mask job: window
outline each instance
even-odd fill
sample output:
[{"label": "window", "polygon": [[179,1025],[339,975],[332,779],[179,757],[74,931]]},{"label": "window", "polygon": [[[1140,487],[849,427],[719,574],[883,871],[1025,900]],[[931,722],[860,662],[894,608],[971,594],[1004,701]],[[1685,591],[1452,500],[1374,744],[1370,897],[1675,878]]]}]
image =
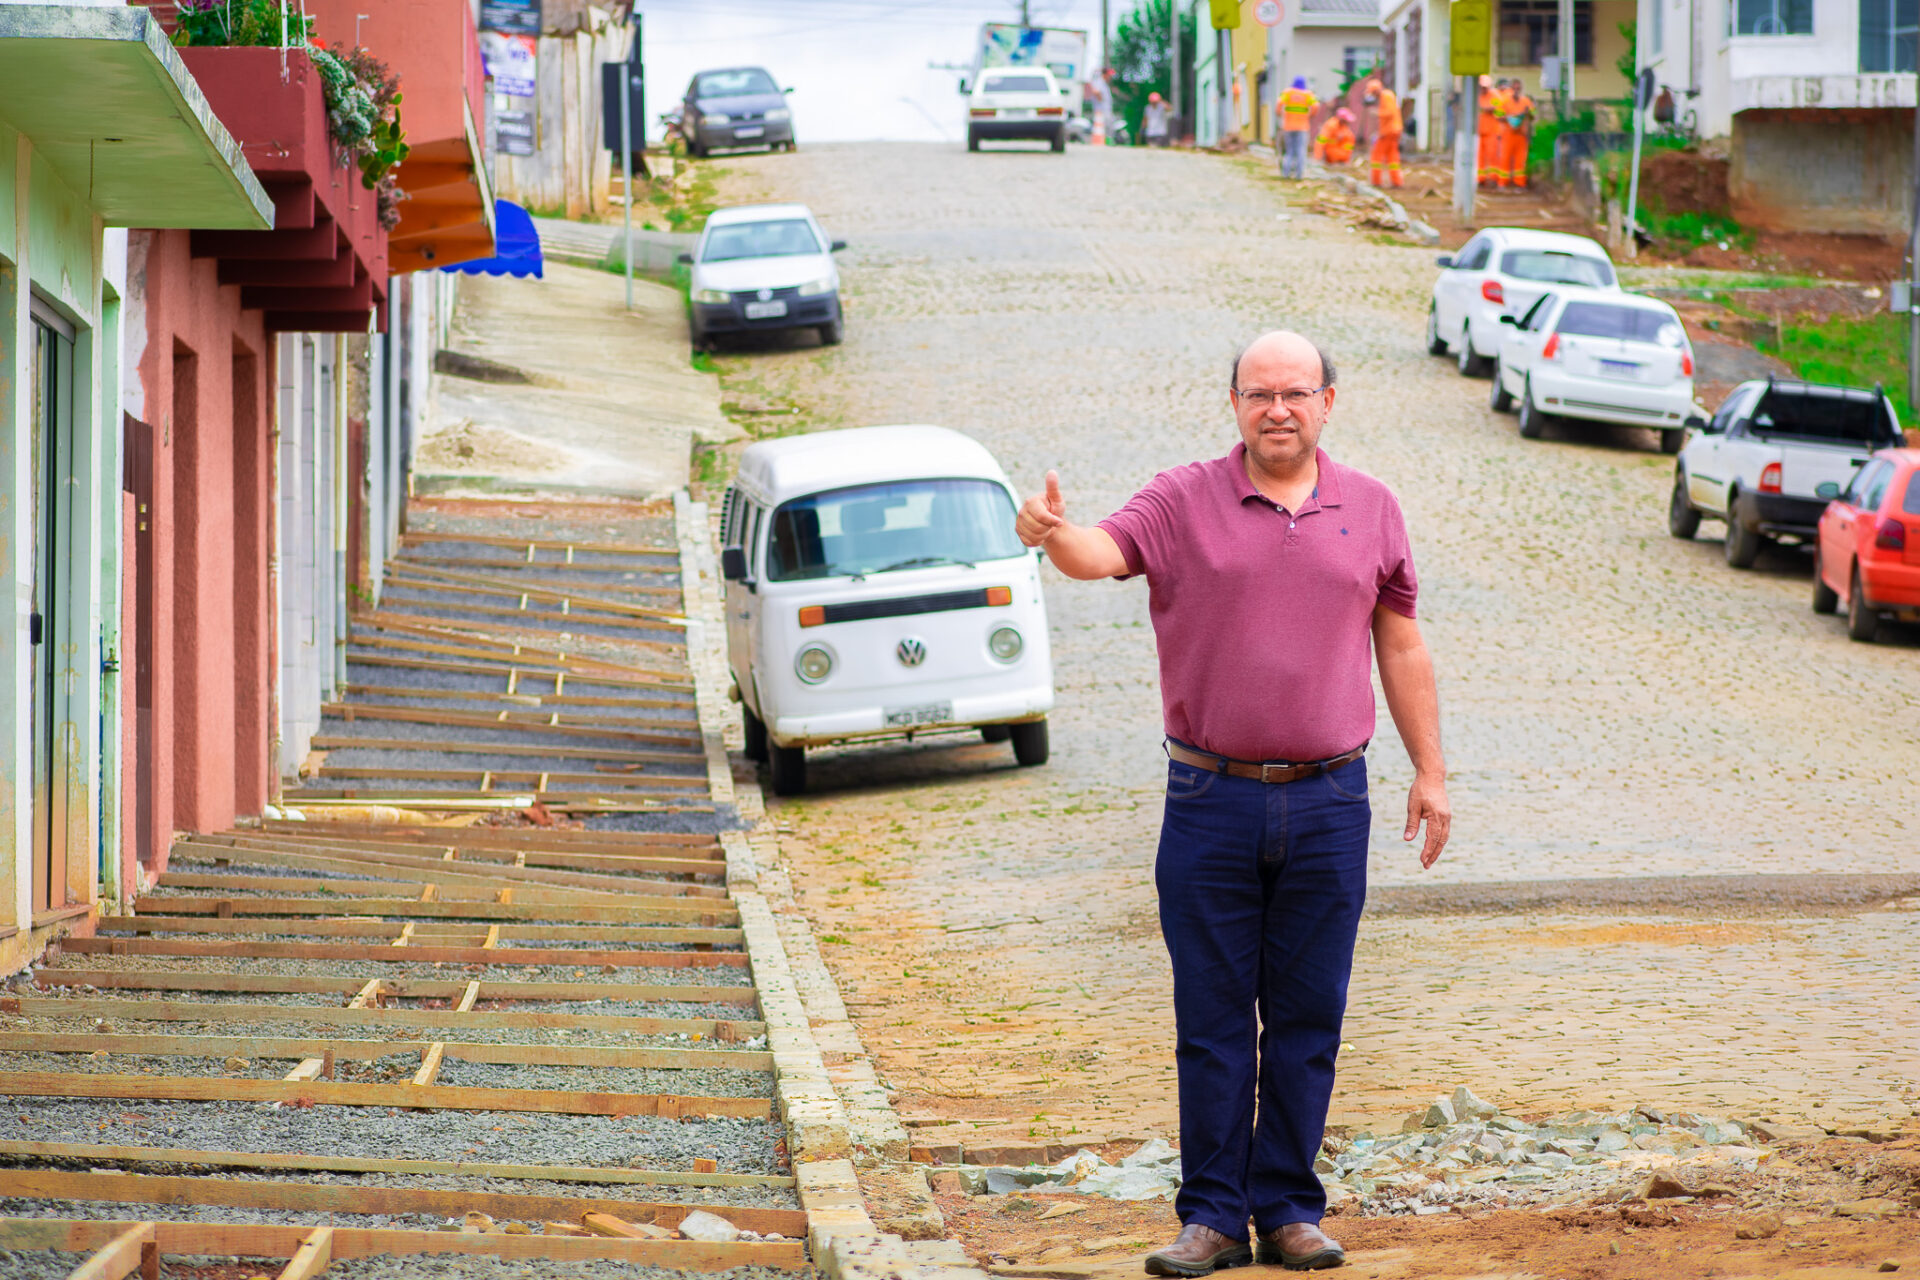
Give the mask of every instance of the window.
[{"label": "window", "polygon": [[1416,5],[1410,12],[1405,26],[1406,50],[1406,83],[1408,90],[1418,89],[1422,82],[1422,9]]},{"label": "window", "polygon": [[1518,328],[1528,331],[1537,331],[1543,327],[1558,296],[1549,292],[1541,295],[1519,321]]},{"label": "window", "polygon": [[1813,34],[1813,0],[1729,0],[1729,19],[1734,35]]},{"label": "window", "polygon": [[1682,346],[1682,328],[1670,314],[1652,308],[1588,302],[1573,302],[1568,305],[1556,328],[1563,334],[1607,338],[1648,343],[1677,348]]},{"label": "window", "polygon": [[1920,0],[1860,0],[1860,71],[1864,73],[1913,72],[1920,68],[1920,60],[1916,56],[1916,38],[1920,31]]},{"label": "window", "polygon": [[1455,260],[1454,265],[1456,269],[1467,270],[1479,270],[1485,267],[1491,255],[1491,241],[1482,237],[1469,242]]},{"label": "window", "polygon": [[1874,464],[1873,473],[1864,485],[1863,509],[1876,512],[1880,509],[1892,476],[1893,464],[1883,460]]},{"label": "window", "polygon": [[1401,32],[1396,29],[1386,33],[1386,39],[1379,73],[1384,87],[1392,89],[1395,84],[1398,65],[1400,61]]},{"label": "window", "polygon": [[694,96],[699,99],[777,94],[781,91],[768,74],[758,68],[750,68],[703,73],[695,78]]},{"label": "window", "polygon": [[780,581],[887,572],[891,570],[960,562],[972,563],[1016,557],[1024,550],[1013,530],[1015,508],[1003,487],[978,478],[908,481],[863,486],[820,493],[784,503],[774,513],[768,555],[768,580]]},{"label": "window", "polygon": [[1054,91],[1047,76],[1028,73],[995,75],[983,79],[981,91],[987,93],[1049,93]]},{"label": "window", "polygon": [[771,221],[727,224],[710,228],[701,257],[702,262],[816,254],[824,249],[809,223],[802,218]]},{"label": "window", "polygon": [[1752,423],[1753,434],[1773,438],[1787,437],[1815,441],[1875,445],[1887,443],[1888,430],[1879,398],[1866,395],[1846,395],[1808,390],[1775,389],[1767,393],[1756,408]]},{"label": "window", "polygon": [[1343,51],[1342,68],[1344,77],[1353,79],[1377,67],[1381,60],[1381,52],[1377,46],[1346,46]]},{"label": "window", "polygon": [[[1499,8],[1498,61],[1501,66],[1540,66],[1545,56],[1557,56],[1559,52],[1559,5],[1557,0],[1501,0]],[[1576,66],[1593,66],[1592,0],[1574,0],[1574,55]]]},{"label": "window", "polygon": [[1601,259],[1560,251],[1536,250],[1512,250],[1503,255],[1500,268],[1502,273],[1512,278],[1549,283],[1578,285],[1605,288],[1615,283],[1611,266]]},{"label": "window", "polygon": [[1901,510],[1906,514],[1913,515],[1920,515],[1920,469],[1916,469],[1909,477]]},{"label": "window", "polygon": [[1649,7],[1650,13],[1649,34],[1649,49],[1654,58],[1664,54],[1664,17],[1667,0],[1651,0]]}]

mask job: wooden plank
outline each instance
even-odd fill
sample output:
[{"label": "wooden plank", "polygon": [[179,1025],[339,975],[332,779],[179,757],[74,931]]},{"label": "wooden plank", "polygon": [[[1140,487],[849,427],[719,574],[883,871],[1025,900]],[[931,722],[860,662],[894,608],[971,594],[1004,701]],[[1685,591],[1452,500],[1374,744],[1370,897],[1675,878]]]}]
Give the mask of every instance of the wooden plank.
[{"label": "wooden plank", "polygon": [[611,738],[647,742],[676,743],[698,738],[700,731],[696,722],[687,721],[684,728],[675,728],[673,722],[606,717],[560,717],[557,713],[531,712],[525,714],[449,711],[433,708],[361,703],[328,703],[322,707],[323,717],[354,723],[363,721],[418,724],[539,734],[560,738]]},{"label": "wooden plank", "polygon": [[[428,856],[428,849],[416,854],[368,850],[333,849],[323,854],[275,837],[205,836],[193,841],[180,841],[174,847],[174,857],[243,861],[252,864],[302,866],[317,870],[343,871],[368,876],[383,871],[397,878],[400,872],[431,872],[432,883],[481,885],[494,892],[503,880],[535,886],[587,890],[631,899],[653,886],[651,882],[636,883],[634,878],[584,872],[487,864],[485,870],[452,870],[442,857]],[[239,849],[247,852],[244,859],[236,855]],[[657,905],[636,900],[635,905]]]},{"label": "wooden plank", "polygon": [[477,981],[469,982],[456,1007],[457,1012],[466,1012],[472,1010],[478,999],[481,988],[481,984]]},{"label": "wooden plank", "polygon": [[635,566],[637,571],[657,571],[678,572],[679,552],[678,547],[634,544],[542,541],[495,535],[414,531],[401,534],[401,547],[406,548],[447,543],[519,548],[560,553],[585,552],[600,555],[622,555],[652,557],[671,557],[675,562],[675,568],[668,570]]},{"label": "wooden plank", "polygon": [[[514,574],[513,582],[523,578],[548,590],[563,591],[570,587],[611,592],[624,596],[647,596],[683,599],[683,587],[636,583],[620,580],[622,575],[635,572],[671,574],[670,570],[652,567],[629,569],[610,566],[538,562],[530,564],[523,559],[477,557],[473,558],[409,555],[404,563],[411,568],[434,569],[468,568],[492,571],[506,570]],[[595,575],[613,580],[597,581],[592,578],[571,582],[548,575],[534,576],[535,570],[550,570],[582,575]]]},{"label": "wooden plank", "polygon": [[400,1053],[425,1053],[437,1047],[444,1056],[461,1061],[587,1067],[767,1071],[773,1068],[772,1054],[762,1051],[581,1045],[511,1044],[460,1041],[317,1039],[310,1037],[232,1036],[173,1036],[95,1032],[79,1038],[71,1033],[0,1032],[0,1051],[60,1054],[110,1054],[195,1057],[300,1058],[330,1053],[337,1059],[368,1061]]},{"label": "wooden plank", "polygon": [[[462,740],[394,739],[318,734],[312,739],[311,748],[318,751],[346,750],[416,751],[450,755],[473,754],[518,758],[606,762],[624,764],[696,764],[704,762],[704,751],[635,751],[606,748],[569,747],[522,743],[500,743]],[[638,741],[683,742],[688,736],[675,734],[619,734]],[[494,771],[505,777],[519,777],[519,773]],[[700,780],[691,777],[673,780],[692,783]]]},{"label": "wooden plank", "polygon": [[[404,898],[328,899],[312,898],[266,898],[233,900],[234,914],[226,917],[210,909],[213,899],[154,895],[136,901],[137,916],[102,918],[101,928],[172,930],[175,923],[199,931],[261,931],[266,923],[255,917],[314,917],[317,923],[334,918],[344,924],[394,926],[378,917],[399,915],[422,922],[452,926],[504,921],[503,936],[542,938],[566,929],[566,925],[510,923],[517,921],[551,921],[579,913],[579,918],[635,922],[578,926],[577,936],[610,940],[656,938],[674,941],[723,941],[739,931],[720,923],[738,917],[718,899],[709,906],[688,905],[674,910],[574,904],[427,902]],[[295,931],[309,927],[305,921],[288,925]],[[702,922],[688,926],[674,921]]]},{"label": "wooden plank", "polygon": [[[478,946],[407,946],[258,941],[209,938],[94,937],[64,938],[62,949],[77,954],[135,955],[201,957],[331,959],[389,963],[488,963],[508,965],[585,965],[620,968],[747,968],[748,958],[744,952],[709,952],[496,947],[485,941]],[[490,927],[492,942],[498,942],[497,925]]]},{"label": "wooden plank", "polygon": [[[597,852],[570,848],[550,850],[529,846],[474,846],[463,843],[455,845],[461,862],[525,865],[603,870],[644,876],[665,875],[724,875],[724,853],[715,846],[710,857],[702,849],[679,853],[665,846],[637,851]],[[369,848],[406,853],[417,852],[425,842],[371,841],[327,841],[345,847]],[[321,838],[308,837],[298,842],[313,847],[323,843]],[[276,836],[283,841],[294,837]]]},{"label": "wooden plank", "polygon": [[641,1016],[445,1009],[351,1009],[335,1006],[290,1006],[103,998],[75,999],[26,996],[0,996],[0,1012],[31,1017],[88,1017],[134,1021],[230,1023],[283,1023],[320,1026],[436,1028],[493,1027],[570,1029],[594,1036],[625,1032],[654,1035],[679,1034],[728,1042],[757,1038],[765,1033],[764,1023],[748,1020],[654,1018]]},{"label": "wooden plank", "polygon": [[[568,590],[564,584],[544,585],[534,580],[506,580],[411,562],[390,571],[384,580],[405,588],[487,598],[520,599],[522,611],[531,616],[552,616],[528,609],[526,603],[537,602],[563,605],[562,617],[592,620],[595,614],[613,615],[613,620],[628,619],[685,624],[687,616],[679,610],[640,605],[583,591]],[[446,607],[467,608],[462,605]]]},{"label": "wooden plank", "polygon": [[698,1097],[597,1092],[329,1081],[298,1081],[48,1072],[0,1072],[0,1095],[8,1096],[290,1102],[325,1105],[402,1107],[617,1116],[658,1115],[700,1115],[769,1118],[772,1107],[770,1099]]},{"label": "wooden plank", "polygon": [[615,1216],[605,1213],[589,1213],[582,1216],[582,1222],[585,1229],[596,1235],[616,1238],[635,1239],[658,1238],[655,1234],[660,1228],[644,1229]]},{"label": "wooden plank", "polygon": [[[463,925],[410,920],[404,923],[358,918],[320,918],[289,920],[282,918],[142,915],[101,917],[98,927],[101,933],[181,933],[202,934],[271,932],[291,936],[389,938],[396,945],[414,945],[416,939],[458,937]],[[571,930],[562,925],[506,925],[495,925],[506,941],[576,939],[583,942],[634,942],[654,944],[740,945],[744,936],[741,930],[724,928],[640,927],[578,927]],[[465,927],[476,940],[485,932],[485,921],[475,921]]]},{"label": "wooden plank", "polygon": [[[531,791],[536,798],[554,793],[554,782],[611,791],[645,793],[648,800],[707,795],[705,779],[681,775],[654,775],[610,770],[606,773],[562,771],[446,768],[421,766],[347,766],[323,765],[308,776],[310,781],[300,789],[303,794],[325,790],[328,782],[417,780],[425,782],[465,783],[483,794],[496,787],[502,791]],[[414,794],[429,794],[423,788]]]},{"label": "wooden plank", "polygon": [[263,821],[253,834],[317,834],[323,832],[344,837],[367,838],[379,843],[415,843],[454,844],[462,848],[532,846],[599,852],[643,851],[650,847],[667,845],[696,847],[715,856],[723,856],[720,841],[711,835],[667,832],[628,832],[525,827],[521,828],[454,827],[351,823],[326,823],[271,819]]},{"label": "wooden plank", "polygon": [[[509,662],[489,657],[463,661],[452,661],[440,658],[411,656],[410,652],[368,652],[356,647],[348,655],[348,663],[397,670],[410,670],[507,680],[513,668]],[[692,693],[692,679],[645,677],[604,674],[580,677],[580,682],[603,687],[654,691],[673,690]]]},{"label": "wooden plank", "polygon": [[[316,878],[170,871],[158,878],[159,889],[251,890],[289,895],[283,898],[235,898],[230,914],[275,914],[260,903],[287,902],[282,913],[298,913],[298,896],[320,893],[353,911],[397,914],[464,916],[471,907],[494,905],[499,886],[443,885],[424,879],[354,881]],[[677,912],[729,911],[721,886],[688,882],[644,879],[633,882],[648,892],[621,895],[538,886],[521,886],[514,904],[549,912],[525,918],[554,918],[551,912],[582,912],[580,919],[648,921],[654,911],[665,912],[659,919],[674,920]],[[162,899],[168,912],[184,914],[199,910],[193,903],[215,903],[217,898],[183,897]],[[396,912],[384,908],[387,901],[404,903],[408,909]],[[411,896],[430,887],[435,891],[425,899]]]},{"label": "wooden plank", "polygon": [[68,1280],[122,1280],[133,1271],[141,1269],[147,1256],[151,1255],[154,1261],[154,1280],[157,1280],[157,1229],[151,1221],[131,1225],[101,1246],[68,1276]]},{"label": "wooden plank", "polygon": [[[538,665],[581,674],[591,681],[599,674],[613,674],[654,681],[666,687],[691,687],[692,675],[681,672],[612,662],[579,653],[537,647],[523,642],[529,628],[475,621],[443,619],[383,609],[357,619],[349,645],[380,645],[459,658],[511,656],[518,666]],[[624,647],[682,656],[686,651],[684,642],[621,640]]]},{"label": "wooden plank", "polygon": [[139,1204],[203,1204],[297,1212],[322,1212],[395,1215],[413,1213],[457,1217],[473,1210],[506,1220],[564,1219],[590,1213],[610,1213],[671,1228],[690,1212],[702,1210],[725,1219],[741,1229],[802,1237],[807,1233],[807,1215],[799,1210],[753,1208],[716,1204],[684,1204],[462,1190],[228,1179],[124,1173],[106,1178],[94,1173],[39,1168],[30,1170],[0,1169],[0,1196]]},{"label": "wooden plank", "polygon": [[19,1160],[52,1160],[300,1171],[401,1174],[427,1176],[449,1175],[591,1184],[791,1188],[796,1184],[792,1176],[644,1170],[621,1168],[479,1163],[474,1162],[343,1157],[303,1153],[265,1153],[140,1146],[0,1141],[0,1155]]},{"label": "wooden plank", "polygon": [[[694,704],[684,697],[679,698],[562,694],[510,694],[500,691],[465,689],[438,689],[356,683],[351,690],[356,699],[379,698],[403,698],[426,702],[476,702],[492,704],[512,716],[542,717],[553,710],[589,708],[692,711]],[[682,721],[697,726],[697,719],[691,716],[647,716],[631,719],[615,716],[579,715],[562,722],[583,725],[670,724]],[[375,707],[394,711],[423,709],[404,703],[373,703],[359,701],[322,703],[322,715],[338,715],[349,709],[362,714]]]},{"label": "wooden plank", "polygon": [[310,1280],[319,1275],[329,1266],[332,1259],[331,1246],[333,1232],[331,1228],[321,1227],[312,1230],[303,1240],[286,1266],[279,1274],[278,1280]]},{"label": "wooden plank", "polygon": [[[81,986],[143,990],[260,992],[319,994],[348,994],[358,989],[358,980],[288,975],[264,975],[226,971],[206,972],[90,969],[62,966],[36,970],[33,981],[40,986]],[[616,1000],[626,1002],[663,1001],[752,1005],[758,1001],[752,988],[612,983],[562,983],[489,980],[486,986],[488,1000],[505,1002],[553,1000],[576,1001]],[[457,1000],[464,990],[463,982],[388,979],[385,991],[392,998]]]},{"label": "wooden plank", "polygon": [[446,1051],[446,1042],[436,1042],[426,1048],[422,1055],[422,1064],[410,1082],[417,1087],[432,1085],[438,1076]]},{"label": "wooden plank", "polygon": [[[525,808],[537,801],[554,814],[710,814],[716,811],[712,804],[675,803],[675,793],[648,795],[622,788],[630,798],[610,799],[606,791],[533,791],[501,793],[458,787],[447,788],[411,787],[403,789],[366,785],[308,786],[284,790],[282,799],[289,807],[310,808],[335,804],[355,806],[378,805],[424,812],[440,812],[472,807],[488,810]],[[350,783],[352,779],[319,779],[323,782]]]},{"label": "wooden plank", "polygon": [[[710,1244],[687,1240],[632,1241],[593,1237],[477,1235],[436,1231],[335,1227],[331,1250],[337,1260],[379,1255],[411,1256],[428,1254],[488,1256],[510,1259],[605,1260],[691,1271],[713,1272],[752,1266],[798,1270],[808,1266],[805,1241],[796,1240]],[[312,1228],[265,1223],[158,1222],[154,1223],[161,1249],[166,1252],[251,1257],[291,1257]],[[136,1223],[124,1221],[49,1218],[0,1219],[0,1248],[24,1251],[60,1250],[83,1253],[97,1248]]]}]

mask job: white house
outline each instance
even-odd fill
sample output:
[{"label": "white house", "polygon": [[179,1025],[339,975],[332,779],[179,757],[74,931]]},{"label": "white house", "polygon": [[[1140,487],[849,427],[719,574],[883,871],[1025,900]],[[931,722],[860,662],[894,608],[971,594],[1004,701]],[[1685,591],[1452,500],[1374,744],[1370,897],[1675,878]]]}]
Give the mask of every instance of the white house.
[{"label": "white house", "polygon": [[1767,228],[1905,235],[1910,211],[1919,12],[1912,0],[1638,0],[1638,58],[1673,95],[1677,118],[1703,138],[1727,138],[1730,143],[1730,190],[1735,218],[1748,225]]}]

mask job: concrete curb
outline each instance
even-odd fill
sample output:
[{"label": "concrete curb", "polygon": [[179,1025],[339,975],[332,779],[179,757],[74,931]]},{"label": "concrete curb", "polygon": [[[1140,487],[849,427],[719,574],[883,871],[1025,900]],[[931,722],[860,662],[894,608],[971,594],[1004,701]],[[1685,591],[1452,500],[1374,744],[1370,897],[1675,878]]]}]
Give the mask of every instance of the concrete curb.
[{"label": "concrete curb", "polygon": [[[683,611],[687,618],[687,648],[689,665],[694,678],[696,707],[706,753],[710,793],[716,806],[735,806],[736,800],[730,763],[726,754],[725,735],[729,724],[738,720],[725,692],[730,680],[725,650],[724,608],[717,565],[708,528],[709,516],[707,504],[693,502],[684,488],[674,493],[675,531],[680,553]],[[731,854],[729,856],[729,882],[733,881]]]}]

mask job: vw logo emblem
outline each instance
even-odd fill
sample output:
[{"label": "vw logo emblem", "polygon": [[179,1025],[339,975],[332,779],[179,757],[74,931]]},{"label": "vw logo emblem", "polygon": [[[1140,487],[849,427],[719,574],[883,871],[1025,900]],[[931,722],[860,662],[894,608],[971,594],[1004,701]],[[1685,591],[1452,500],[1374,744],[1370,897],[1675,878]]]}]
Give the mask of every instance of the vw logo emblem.
[{"label": "vw logo emblem", "polygon": [[771,299],[773,295],[771,289],[763,287],[758,290],[757,296],[760,301],[767,301]]},{"label": "vw logo emblem", "polygon": [[924,642],[917,638],[910,637],[901,640],[896,647],[896,656],[902,665],[910,668],[917,667],[925,661],[927,651]]}]

